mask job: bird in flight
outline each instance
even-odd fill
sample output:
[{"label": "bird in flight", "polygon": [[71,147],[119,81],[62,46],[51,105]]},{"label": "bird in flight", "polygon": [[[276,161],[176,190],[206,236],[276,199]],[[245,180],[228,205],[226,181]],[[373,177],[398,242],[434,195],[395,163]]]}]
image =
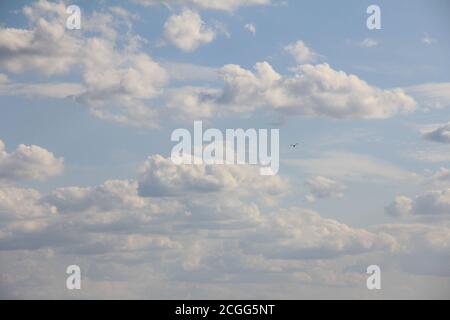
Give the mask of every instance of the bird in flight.
[{"label": "bird in flight", "polygon": [[291,148],[295,148],[300,144],[298,142],[294,144],[290,144],[289,147]]}]

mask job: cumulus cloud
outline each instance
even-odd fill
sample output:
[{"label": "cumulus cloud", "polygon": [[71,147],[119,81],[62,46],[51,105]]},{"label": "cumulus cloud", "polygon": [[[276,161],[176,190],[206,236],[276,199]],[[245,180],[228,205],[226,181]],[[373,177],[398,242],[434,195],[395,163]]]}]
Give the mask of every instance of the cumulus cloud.
[{"label": "cumulus cloud", "polygon": [[35,145],[27,146],[21,143],[14,152],[8,153],[5,149],[4,143],[0,140],[0,180],[13,181],[24,179],[32,179],[43,180],[47,178],[61,174],[64,167],[63,158],[57,158],[50,152],[45,149]]},{"label": "cumulus cloud", "polygon": [[48,216],[56,213],[56,208],[50,205],[39,203],[42,196],[38,191],[31,189],[26,189],[11,187],[0,187],[0,216],[3,221],[16,220],[29,220]]},{"label": "cumulus cloud", "polygon": [[[84,20],[85,28],[77,32],[64,32],[65,6],[60,3],[52,3],[42,0],[25,9],[25,13],[30,22],[30,29],[18,29],[11,32],[11,28],[0,28],[3,35],[0,39],[0,66],[12,72],[21,72],[36,70],[50,75],[67,72],[76,66],[81,69],[82,83],[47,84],[35,85],[1,82],[0,91],[28,95],[45,95],[53,97],[67,96],[88,107],[92,114],[102,119],[121,124],[152,128],[158,128],[163,121],[186,121],[199,116],[209,117],[248,113],[261,109],[282,117],[290,115],[323,116],[334,118],[385,118],[410,112],[415,108],[416,102],[400,89],[384,90],[371,86],[356,76],[332,69],[328,64],[301,65],[293,69],[294,75],[281,75],[267,62],[256,63],[254,70],[247,70],[238,65],[225,65],[218,73],[224,84],[222,88],[199,87],[188,87],[164,90],[169,82],[169,72],[150,56],[140,49],[145,40],[133,33],[131,26],[132,15],[124,13],[124,9],[98,13],[86,14]],[[180,15],[175,14],[170,17],[165,25],[166,35],[174,44],[187,51],[193,50],[202,44],[212,41],[216,34],[216,29],[205,26],[198,13],[186,8]],[[296,52],[302,61],[312,56],[313,51],[300,42],[288,46],[290,51]],[[18,44],[11,33],[29,33],[35,36],[30,41]],[[128,32],[119,34],[118,28],[126,28]],[[30,60],[27,51],[37,56]]]},{"label": "cumulus cloud", "polygon": [[266,62],[256,63],[253,71],[245,69],[237,65],[225,65],[219,73],[225,83],[222,91],[214,95],[206,93],[202,94],[201,90],[196,94],[202,96],[202,101],[221,112],[236,113],[250,112],[260,108],[283,115],[324,116],[334,118],[361,118],[365,119],[386,118],[399,114],[403,114],[413,111],[416,105],[414,99],[405,94],[401,89],[384,90],[371,86],[356,76],[332,69],[328,64],[308,65],[302,65],[297,67],[295,76],[291,77],[283,76],[274,70],[272,66]]},{"label": "cumulus cloud", "polygon": [[[36,70],[48,75],[67,72],[78,61],[77,56],[81,44],[78,38],[65,33],[64,23],[67,15],[65,11],[65,6],[62,2],[56,3],[51,3],[44,0],[40,0],[32,6],[28,6],[23,9],[23,12],[31,23],[34,25],[34,29],[0,28],[0,67],[4,68],[8,71],[18,73],[30,70]],[[43,15],[47,16],[47,19],[42,18]]]},{"label": "cumulus cloud", "polygon": [[319,199],[323,199],[335,197],[342,197],[345,186],[338,182],[329,178],[321,176],[317,176],[310,179],[305,183],[309,190],[309,194],[305,197],[308,202],[313,202]]},{"label": "cumulus cloud", "polygon": [[296,41],[298,42],[292,43],[284,47],[284,50],[290,54],[294,57],[297,63],[301,64],[313,62],[317,60],[320,56],[310,48],[306,46],[306,44],[301,40]]},{"label": "cumulus cloud", "polygon": [[187,52],[191,52],[198,48],[201,45],[212,42],[216,36],[216,34],[214,30],[206,25],[198,13],[188,9],[185,9],[181,14],[170,16],[164,25],[165,36],[168,41],[180,49]]},{"label": "cumulus cloud", "polygon": [[42,202],[57,208],[59,213],[77,213],[87,211],[107,212],[117,210],[127,210],[140,209],[146,205],[146,201],[137,195],[137,183],[132,181],[122,180],[110,180],[99,186],[93,187],[72,187],[62,188],[55,190],[43,198]]},{"label": "cumulus cloud", "polygon": [[[262,191],[266,196],[273,191],[277,193],[277,182],[269,181],[264,185],[263,179],[248,166],[213,169],[173,167],[168,160],[160,156],[152,156],[146,163],[141,181],[125,180],[107,181],[99,186],[58,188],[44,195],[32,189],[0,188],[0,251],[3,257],[10,256],[1,284],[20,290],[19,277],[34,277],[36,267],[52,268],[49,262],[64,263],[61,257],[76,256],[84,271],[86,296],[97,297],[104,295],[103,285],[126,281],[128,290],[135,297],[140,297],[151,282],[173,296],[183,295],[183,286],[203,283],[212,289],[218,280],[222,285],[217,297],[224,293],[222,278],[235,288],[236,284],[250,281],[259,286],[265,283],[269,288],[275,283],[291,283],[318,284],[327,288],[335,286],[357,286],[365,282],[365,274],[345,270],[357,259],[366,263],[376,255],[377,259],[384,256],[396,261],[406,268],[406,261],[419,253],[432,252],[435,260],[448,250],[448,228],[414,227],[395,225],[381,226],[372,230],[352,227],[338,221],[321,217],[317,212],[297,207],[274,209],[265,205],[258,193]],[[43,286],[27,286],[28,296],[33,297],[42,292]],[[179,192],[178,185],[193,187],[189,194]],[[30,258],[34,266],[30,271],[24,268]],[[414,272],[439,272],[418,267]],[[146,195],[140,195],[140,187],[145,187]],[[55,296],[64,296],[63,292],[52,291]],[[152,269],[151,280],[145,273]],[[22,259],[17,260],[18,253],[25,254]],[[48,278],[45,283],[55,283]],[[123,290],[116,297],[124,296]],[[208,186],[212,192],[204,192]],[[138,268],[145,264],[145,270]],[[13,261],[21,261],[20,266]]]},{"label": "cumulus cloud", "polygon": [[386,213],[393,216],[407,216],[411,214],[413,206],[413,202],[410,198],[403,196],[397,196],[393,202],[385,208]]},{"label": "cumulus cloud", "polygon": [[[66,7],[61,1],[57,3],[41,0],[22,10],[30,22],[30,29],[0,28],[0,67],[12,72],[19,73],[38,71],[46,75],[64,74],[76,67],[81,69],[82,84],[21,84],[7,83],[1,86],[0,91],[11,89],[19,89],[17,94],[32,95],[38,94],[54,97],[69,97],[88,107],[92,114],[104,119],[118,123],[146,127],[157,127],[159,123],[159,114],[155,107],[149,106],[143,101],[159,96],[168,80],[168,74],[163,67],[140,49],[141,45],[145,40],[131,31],[132,15],[122,8],[114,8],[108,12],[85,14],[83,18],[83,29],[70,32],[65,31]],[[119,37],[117,28],[127,28],[128,32]]]},{"label": "cumulus cloud", "polygon": [[268,177],[260,175],[259,166],[243,165],[175,165],[170,158],[165,158],[159,155],[154,155],[145,162],[142,169],[143,172],[139,182],[139,193],[144,196],[154,197],[167,196],[178,196],[195,193],[198,195],[222,192],[247,197],[245,196],[263,198],[265,201],[285,195],[289,189],[289,184],[288,180],[277,175]]},{"label": "cumulus cloud", "polygon": [[374,250],[392,250],[395,246],[395,238],[382,234],[375,234],[363,229],[355,229],[334,220],[322,218],[318,213],[310,210],[299,208],[288,208],[279,210],[268,218],[260,228],[248,238],[253,242],[244,243],[244,248],[253,252],[258,252],[271,258],[286,259],[329,259],[340,255],[357,254]]},{"label": "cumulus cloud", "polygon": [[416,215],[419,216],[434,216],[432,215],[441,216],[450,214],[450,187],[438,190],[430,190],[418,195],[412,199],[404,196],[397,197],[393,203],[386,207],[386,212],[391,215],[398,216]]}]

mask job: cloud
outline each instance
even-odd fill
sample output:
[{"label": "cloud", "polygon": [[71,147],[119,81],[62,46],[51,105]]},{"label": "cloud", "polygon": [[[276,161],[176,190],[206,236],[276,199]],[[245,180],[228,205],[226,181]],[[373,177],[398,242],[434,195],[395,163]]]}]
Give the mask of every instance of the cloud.
[{"label": "cloud", "polygon": [[450,123],[448,123],[441,126],[423,134],[423,137],[428,140],[432,141],[446,144],[450,144]]},{"label": "cloud", "polygon": [[260,253],[267,257],[274,259],[329,259],[337,256],[351,254],[359,254],[374,250],[393,250],[396,240],[388,236],[374,234],[363,229],[355,229],[334,220],[323,218],[314,211],[295,207],[286,209],[281,209],[269,216],[261,227],[244,242],[245,252]]},{"label": "cloud", "polygon": [[132,181],[122,180],[110,180],[99,186],[91,187],[74,187],[60,188],[52,192],[48,195],[42,198],[42,202],[48,204],[57,209],[59,213],[78,213],[87,211],[104,212],[119,210],[133,210],[142,208],[147,204],[145,200],[138,195],[137,190],[137,183]]},{"label": "cloud", "polygon": [[375,39],[371,38],[365,38],[359,45],[366,48],[371,48],[377,46],[379,43],[379,41]]},{"label": "cloud", "polygon": [[154,155],[145,162],[142,168],[142,173],[139,182],[139,195],[149,197],[164,197],[179,196],[193,194],[211,196],[211,193],[227,193],[240,197],[257,197],[266,201],[273,200],[286,194],[289,189],[289,184],[288,180],[277,175],[269,177],[261,176],[258,166],[244,165],[175,165],[170,158],[165,158],[159,155]]},{"label": "cloud", "polygon": [[[36,3],[31,7],[24,7],[23,12],[31,23],[34,25],[34,29],[0,28],[0,67],[4,68],[10,72],[19,73],[27,71],[38,71],[48,75],[63,73],[67,72],[78,60],[76,56],[81,44],[78,38],[65,33],[64,23],[66,16],[64,3],[52,3],[42,0]],[[47,19],[41,18],[45,15]]]},{"label": "cloud", "polygon": [[[113,9],[108,12],[83,14],[82,29],[69,32],[65,29],[66,7],[62,2],[56,3],[41,0],[22,10],[29,21],[30,29],[0,28],[0,67],[15,73],[37,71],[49,76],[67,73],[77,67],[81,71],[82,84],[69,83],[63,84],[24,84],[10,83],[2,84],[0,91],[15,89],[18,94],[31,95],[46,95],[52,97],[68,96],[88,108],[97,117],[122,124],[146,127],[158,127],[160,119],[157,108],[148,106],[144,101],[159,96],[168,81],[168,74],[158,63],[140,49],[145,40],[131,31],[131,21],[135,18],[124,9]],[[118,28],[124,28],[129,31],[119,35]]]},{"label": "cloud", "polygon": [[437,42],[437,40],[433,38],[428,35],[425,35],[425,36],[421,38],[421,42],[427,45],[431,45]]},{"label": "cloud", "polygon": [[142,5],[148,6],[160,4],[169,5],[186,6],[190,6],[197,7],[203,9],[207,9],[227,11],[233,11],[239,8],[239,7],[250,6],[267,5],[271,3],[271,0],[177,0],[173,1],[147,0],[133,0],[133,1]]},{"label": "cloud", "polygon": [[200,46],[212,42],[216,36],[216,34],[214,30],[206,25],[198,13],[188,9],[184,9],[182,13],[178,15],[171,15],[164,25],[164,31],[166,39],[171,43],[180,49],[186,52],[191,52],[197,49]]},{"label": "cloud", "polygon": [[226,65],[221,69],[220,74],[225,84],[218,96],[203,94],[203,101],[208,103],[220,112],[236,113],[251,112],[260,108],[286,116],[298,115],[311,116],[324,116],[332,118],[361,118],[365,119],[386,118],[399,114],[404,114],[414,110],[417,103],[400,89],[384,90],[371,86],[354,75],[348,75],[342,71],[335,71],[328,64],[308,65],[297,66],[295,77],[283,76],[275,71],[268,62],[256,63],[253,71],[244,69],[237,65]]},{"label": "cloud", "polygon": [[392,216],[407,216],[411,214],[413,205],[413,201],[409,198],[404,196],[397,196],[393,202],[385,208],[386,213]]},{"label": "cloud", "polygon": [[396,216],[406,216],[410,215],[423,216],[434,216],[432,215],[441,216],[450,214],[450,187],[438,190],[430,190],[418,195],[412,199],[404,196],[397,197],[393,203],[386,207],[386,213]]},{"label": "cloud", "polygon": [[248,23],[249,24],[245,24],[244,27],[247,30],[252,34],[255,35],[256,33],[256,28],[254,24]]},{"label": "cloud", "polygon": [[[428,253],[434,263],[448,251],[448,227],[393,225],[380,226],[371,230],[352,227],[332,219],[321,217],[319,213],[299,207],[277,208],[264,207],[258,188],[269,194],[272,181],[260,187],[262,180],[255,181],[248,166],[225,170],[219,174],[203,170],[189,172],[184,168],[178,172],[163,161],[170,161],[158,156],[149,157],[154,177],[147,182],[159,185],[164,176],[168,178],[164,192],[143,197],[139,194],[139,182],[131,180],[112,180],[97,186],[58,188],[44,195],[32,189],[0,188],[0,252],[5,261],[1,283],[12,288],[17,296],[24,296],[21,284],[27,283],[27,296],[37,297],[46,289],[46,296],[64,297],[65,292],[53,291],[52,286],[60,281],[48,279],[42,280],[36,268],[50,270],[60,267],[75,256],[84,273],[82,297],[103,297],[111,287],[124,281],[129,289],[117,293],[116,297],[124,297],[126,291],[134,297],[143,297],[149,284],[156,285],[172,296],[183,296],[191,291],[182,288],[201,284],[209,287],[208,296],[235,292],[236,286],[249,289],[248,284],[273,288],[274,284],[287,284],[291,282],[322,286],[328,290],[336,286],[353,288],[365,283],[364,267],[360,272],[350,272],[356,262],[366,265],[372,260],[395,262],[411,272],[435,274],[442,271],[423,265],[411,270],[407,262]],[[194,189],[190,194],[166,191],[176,189],[177,184],[187,185],[190,180]],[[201,184],[216,179],[214,192],[203,193]],[[249,171],[246,175],[233,169]],[[218,282],[221,290],[214,291]],[[25,268],[32,262],[32,268]],[[150,269],[152,276],[146,274]]]},{"label": "cloud", "polygon": [[35,145],[28,146],[21,144],[12,153],[8,153],[5,149],[4,143],[0,139],[0,181],[15,181],[25,179],[32,179],[43,180],[47,178],[61,174],[64,167],[64,162],[63,158],[57,158],[50,152],[45,149]]},{"label": "cloud", "polygon": [[296,41],[298,42],[292,43],[284,47],[284,50],[290,54],[295,58],[296,62],[300,64],[313,62],[317,60],[320,56],[310,48],[306,46],[306,44],[301,40]]},{"label": "cloud", "polygon": [[0,186],[0,218],[3,221],[17,220],[32,221],[32,219],[47,217],[48,216],[56,213],[56,208],[49,205],[40,203],[40,200],[42,196],[38,191],[31,189],[26,189]]},{"label": "cloud", "polygon": [[336,151],[332,152],[328,152],[320,156],[313,158],[290,160],[283,161],[289,165],[293,165],[298,167],[310,174],[321,174],[326,176],[343,180],[358,181],[376,181],[391,180],[404,181],[417,179],[416,175],[401,168],[385,161],[366,155],[359,154],[351,152],[343,152]]},{"label": "cloud", "polygon": [[441,109],[450,106],[450,82],[442,82],[440,83],[427,83],[419,85],[407,87],[403,88],[407,94],[411,95],[416,100],[418,104],[424,111],[428,111],[434,109]]},{"label": "cloud", "polygon": [[450,276],[448,266],[450,263],[450,228],[446,225],[404,224],[392,224],[388,225],[382,225],[374,228],[374,232],[382,232],[388,234],[396,239],[398,245],[393,256],[389,257],[403,270],[418,275],[431,275],[438,276],[441,282],[446,277]]},{"label": "cloud", "polygon": [[82,94],[86,89],[83,85],[76,83],[65,82],[57,83],[18,83],[13,81],[3,84],[0,81],[0,95],[4,96],[15,95],[19,96],[23,96],[31,98],[36,97],[47,97],[64,99],[70,96],[74,96]]},{"label": "cloud", "polygon": [[309,190],[309,194],[305,197],[308,202],[313,202],[319,199],[323,199],[335,197],[342,197],[345,186],[338,182],[328,178],[321,176],[317,176],[310,179],[305,183]]}]

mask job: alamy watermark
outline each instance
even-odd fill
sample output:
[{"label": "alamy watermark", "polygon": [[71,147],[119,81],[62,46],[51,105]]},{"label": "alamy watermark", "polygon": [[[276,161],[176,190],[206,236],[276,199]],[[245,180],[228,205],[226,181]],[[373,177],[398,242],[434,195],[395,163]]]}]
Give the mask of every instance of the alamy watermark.
[{"label": "alamy watermark", "polygon": [[381,29],[381,10],[379,6],[377,5],[371,5],[366,9],[367,14],[370,14],[366,21],[366,25],[369,30],[377,30]]},{"label": "alamy watermark", "polygon": [[71,5],[66,8],[66,13],[70,15],[69,16],[66,20],[66,28],[70,30],[80,30],[81,28],[81,10],[79,6],[75,5]]},{"label": "alamy watermark", "polygon": [[[213,128],[208,129],[203,132],[203,125],[202,121],[194,121],[194,132],[192,137],[189,130],[182,128],[177,129],[172,132],[171,141],[178,142],[172,149],[171,156],[172,162],[178,165],[183,164],[199,164],[214,165],[218,164],[233,165],[260,165],[260,175],[277,175],[279,168],[279,129],[270,129],[270,137],[268,129],[226,129],[224,135],[220,130]],[[270,141],[270,153],[269,150],[269,139]],[[202,145],[205,141],[206,145]]]},{"label": "alamy watermark", "polygon": [[80,290],[81,288],[81,268],[77,265],[69,265],[66,269],[66,273],[70,275],[66,278],[66,288],[69,290]]},{"label": "alamy watermark", "polygon": [[367,289],[372,290],[380,290],[381,288],[381,268],[377,265],[371,265],[367,267],[367,274],[371,275],[367,278],[366,283]]}]

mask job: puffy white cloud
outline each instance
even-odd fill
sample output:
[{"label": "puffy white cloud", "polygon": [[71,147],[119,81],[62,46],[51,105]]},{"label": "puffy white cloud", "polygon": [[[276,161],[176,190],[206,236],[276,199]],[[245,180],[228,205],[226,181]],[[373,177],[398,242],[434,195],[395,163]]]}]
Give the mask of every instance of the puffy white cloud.
[{"label": "puffy white cloud", "polygon": [[316,177],[309,179],[305,183],[309,190],[309,194],[306,195],[306,200],[310,202],[314,202],[318,199],[322,199],[334,197],[342,197],[345,186],[338,182],[334,180],[321,176],[316,176]]},{"label": "puffy white cloud", "polygon": [[[239,176],[231,172],[230,182],[219,175],[203,170],[189,172],[184,169],[173,173],[165,164],[158,164],[161,175],[155,181],[161,180],[166,173],[171,184],[187,184],[183,180],[200,182],[218,179],[217,191],[206,194],[200,190],[185,194],[142,197],[138,194],[138,181],[108,181],[99,186],[59,188],[44,196],[33,190],[11,188],[0,192],[0,250],[2,257],[9,260],[0,283],[20,291],[19,277],[34,278],[36,267],[53,268],[48,264],[53,261],[59,268],[75,256],[85,275],[84,286],[89,297],[105,296],[104,285],[122,281],[127,283],[127,290],[119,292],[117,297],[123,297],[125,291],[137,297],[147,294],[146,289],[151,282],[173,296],[189,294],[190,290],[183,291],[183,287],[201,283],[208,287],[207,295],[213,294],[216,281],[220,281],[221,288],[215,295],[223,296],[224,292],[235,292],[236,286],[251,282],[258,287],[292,283],[323,286],[330,290],[334,286],[355,288],[365,283],[365,266],[357,273],[355,263],[367,265],[374,259],[398,263],[409,272],[439,274],[437,259],[445,257],[449,244],[447,227],[392,225],[378,227],[371,230],[351,227],[332,219],[326,219],[313,211],[296,207],[281,209],[260,208],[260,197],[236,200],[229,188]],[[433,264],[418,266],[413,270],[408,266],[418,256],[432,258]],[[263,182],[243,179],[232,189],[243,189]],[[39,294],[33,290],[38,287],[41,293],[43,286],[27,286],[30,298]],[[54,297],[63,297],[65,292],[53,291]],[[33,260],[33,269],[22,268]],[[162,157],[153,157],[154,165],[158,160],[164,162]],[[53,284],[56,280],[46,279],[46,283]],[[225,291],[224,285],[234,287]],[[19,253],[24,254],[21,260],[17,258]],[[150,280],[147,273],[150,269],[152,276]],[[255,195],[256,188],[248,191]]]},{"label": "puffy white cloud", "polygon": [[433,141],[448,144],[450,144],[450,123],[448,123],[441,126],[423,134],[424,138]]},{"label": "puffy white cloud", "polygon": [[159,4],[169,5],[192,6],[204,9],[208,9],[228,11],[233,11],[243,6],[267,5],[271,3],[271,0],[174,0],[170,1],[154,0],[133,0],[134,2],[139,3],[143,5],[148,6]]},{"label": "puffy white cloud", "polygon": [[47,204],[39,203],[42,196],[38,191],[31,189],[24,189],[12,187],[0,187],[0,216],[3,221],[8,220],[30,220],[36,218],[45,217],[56,212],[56,208]]},{"label": "puffy white cloud", "polygon": [[317,212],[300,208],[289,208],[279,210],[271,215],[258,229],[245,240],[244,245],[245,250],[254,253],[258,252],[270,258],[283,259],[329,259],[340,255],[357,254],[375,250],[393,250],[396,244],[394,238],[384,234],[375,234],[363,229],[355,229],[334,220],[322,218]]},{"label": "puffy white cloud", "polygon": [[78,61],[77,55],[81,44],[78,37],[65,33],[64,23],[67,16],[65,12],[65,6],[62,2],[56,3],[52,3],[45,0],[40,0],[31,6],[23,8],[23,11],[34,27],[33,29],[0,28],[0,67],[4,68],[11,72],[22,72],[30,70],[36,70],[48,75],[66,72]]},{"label": "puffy white cloud", "polygon": [[244,69],[237,65],[226,65],[221,69],[220,74],[225,84],[220,95],[214,96],[203,94],[204,103],[208,102],[223,113],[224,109],[230,113],[237,112],[241,113],[253,111],[260,108],[283,115],[289,115],[324,116],[334,118],[360,118],[364,119],[387,118],[399,114],[403,114],[413,111],[416,105],[414,99],[405,94],[401,89],[384,90],[371,86],[356,76],[332,69],[328,64],[306,65],[297,66],[295,76],[291,77],[283,76],[275,71],[268,62],[256,63],[253,71]]},{"label": "puffy white cloud", "polygon": [[316,61],[320,56],[305,44],[302,40],[298,40],[297,42],[293,43],[290,44],[284,47],[284,50],[290,54],[294,57],[297,63],[301,64],[306,63],[310,63]]},{"label": "puffy white cloud", "polygon": [[[66,8],[63,2],[56,3],[41,0],[23,10],[30,23],[30,29],[0,28],[0,67],[12,72],[19,73],[36,70],[47,75],[66,73],[76,66],[80,69],[83,84],[20,84],[10,83],[2,84],[0,91],[5,92],[11,89],[17,94],[30,95],[44,95],[54,97],[70,97],[84,105],[88,106],[91,112],[98,117],[123,124],[146,127],[157,127],[160,121],[157,109],[146,105],[144,100],[159,96],[168,80],[168,73],[147,54],[141,51],[140,46],[145,40],[131,31],[131,20],[135,18],[122,8],[114,8],[108,12],[83,14],[82,29],[69,32],[65,29],[65,21],[67,17]],[[123,37],[118,35],[117,28],[129,28]]]},{"label": "puffy white cloud", "polygon": [[289,184],[288,180],[277,175],[268,177],[260,175],[259,166],[243,165],[175,165],[170,158],[165,158],[159,155],[154,155],[147,160],[142,168],[143,172],[139,182],[139,191],[141,195],[153,197],[166,196],[179,196],[193,193],[202,194],[216,193],[219,192],[254,197],[258,196],[267,200],[285,195],[289,189]]},{"label": "puffy white cloud", "polygon": [[0,180],[13,181],[24,179],[35,179],[42,180],[49,177],[61,174],[64,167],[63,158],[57,158],[50,152],[45,149],[35,145],[27,146],[21,143],[12,153],[8,153],[5,149],[4,143],[0,140]]},{"label": "puffy white cloud", "polygon": [[110,180],[99,186],[93,187],[74,187],[60,188],[55,190],[43,198],[41,202],[49,204],[57,208],[59,213],[78,213],[90,210],[98,212],[103,212],[119,210],[130,210],[143,208],[147,204],[144,198],[139,197],[137,190],[137,183],[133,181],[121,180]]},{"label": "puffy white cloud", "polygon": [[169,17],[164,26],[165,38],[171,43],[183,51],[190,52],[198,48],[199,46],[213,41],[216,36],[216,34],[214,30],[206,25],[197,12],[185,8],[182,13],[178,15],[175,14]]}]

